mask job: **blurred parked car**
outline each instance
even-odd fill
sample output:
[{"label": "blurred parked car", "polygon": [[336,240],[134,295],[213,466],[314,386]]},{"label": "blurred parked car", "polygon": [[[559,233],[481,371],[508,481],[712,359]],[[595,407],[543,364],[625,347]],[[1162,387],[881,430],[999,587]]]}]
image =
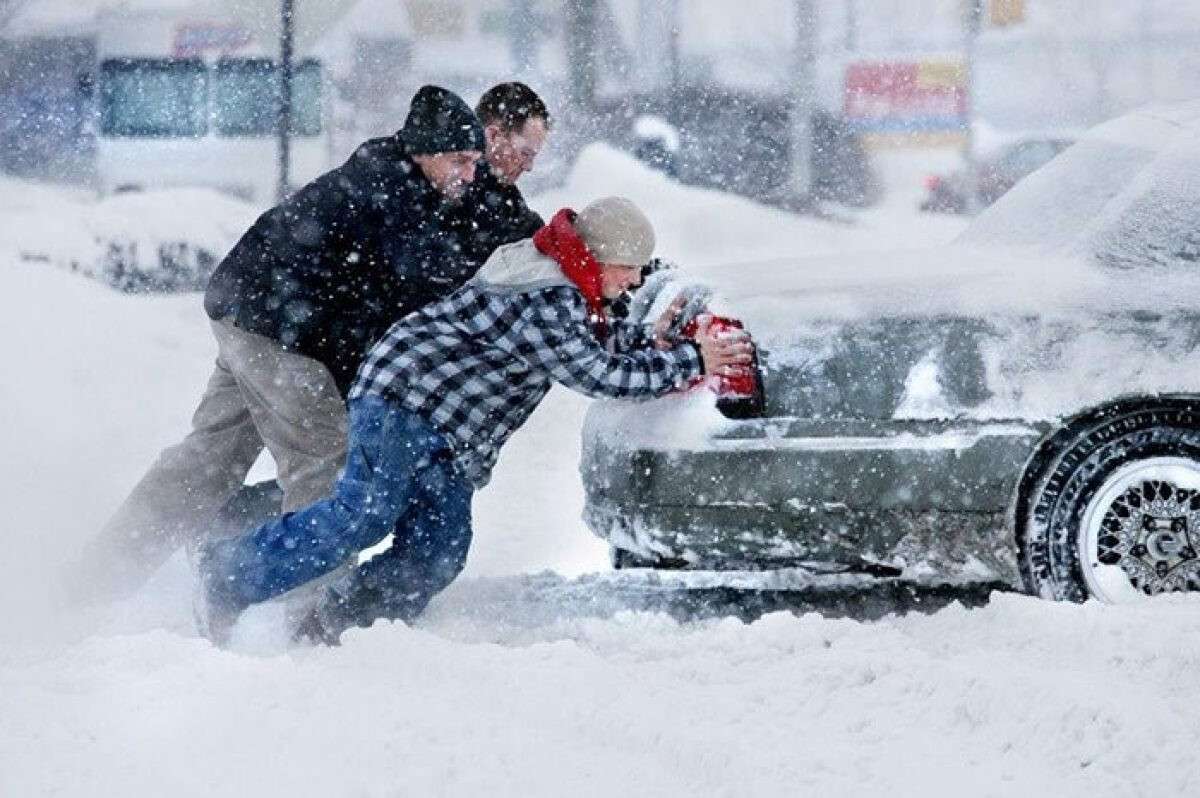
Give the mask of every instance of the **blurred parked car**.
[{"label": "blurred parked car", "polygon": [[634,120],[631,132],[633,139],[633,153],[636,158],[650,166],[674,178],[678,173],[677,161],[681,138],[678,130],[662,117],[655,114],[644,114]]},{"label": "blurred parked car", "polygon": [[612,546],[615,565],[703,569],[762,569],[802,566],[814,571],[945,582],[1004,582],[1048,599],[1121,601],[1167,592],[1200,590],[1200,247],[1200,102],[1142,110],[1100,126],[981,215],[955,243],[935,250],[740,265],[712,276],[719,310],[741,318],[760,344],[766,393],[766,417],[746,420],[724,418],[708,395],[691,393],[645,403],[595,402],[585,427],[583,463],[587,524]]},{"label": "blurred parked car", "polygon": [[[980,210],[989,206],[1011,189],[1018,181],[1045,165],[1074,142],[1073,138],[1059,137],[1027,137],[1012,143],[978,162],[973,172],[963,169],[944,176],[932,175],[925,179],[925,187],[928,193],[920,206],[921,210],[962,214]],[[970,204],[973,190],[975,205]]]},{"label": "blurred parked car", "polygon": [[[588,123],[589,136],[599,132],[606,139],[687,184],[720,189],[770,203],[785,203],[790,197],[788,162],[791,138],[787,99],[748,93],[714,85],[683,86],[667,95],[638,95],[598,100],[596,118]],[[878,190],[869,157],[856,134],[838,116],[819,108],[812,117],[812,197],[855,206],[871,205],[877,198]]]}]

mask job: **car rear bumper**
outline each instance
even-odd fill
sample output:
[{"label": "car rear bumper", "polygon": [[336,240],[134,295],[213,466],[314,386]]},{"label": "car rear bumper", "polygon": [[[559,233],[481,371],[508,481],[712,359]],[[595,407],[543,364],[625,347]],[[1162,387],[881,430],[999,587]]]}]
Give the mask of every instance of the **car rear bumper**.
[{"label": "car rear bumper", "polygon": [[695,451],[665,451],[633,447],[610,447],[593,440],[585,448],[586,524],[613,545],[644,557],[680,561],[697,568],[783,567],[806,563],[888,563],[927,574],[1018,583],[1009,517],[1016,483],[1045,427],[1017,422],[887,421],[774,419],[740,424]]}]

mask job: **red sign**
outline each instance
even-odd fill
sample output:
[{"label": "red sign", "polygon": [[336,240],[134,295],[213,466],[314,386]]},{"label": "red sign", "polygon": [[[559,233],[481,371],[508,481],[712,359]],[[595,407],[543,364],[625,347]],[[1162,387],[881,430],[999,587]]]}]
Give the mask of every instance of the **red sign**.
[{"label": "red sign", "polygon": [[916,62],[880,62],[851,64],[847,68],[845,80],[844,111],[846,119],[860,132],[887,133],[961,131],[968,123],[968,108],[965,71],[960,62],[949,60]]}]

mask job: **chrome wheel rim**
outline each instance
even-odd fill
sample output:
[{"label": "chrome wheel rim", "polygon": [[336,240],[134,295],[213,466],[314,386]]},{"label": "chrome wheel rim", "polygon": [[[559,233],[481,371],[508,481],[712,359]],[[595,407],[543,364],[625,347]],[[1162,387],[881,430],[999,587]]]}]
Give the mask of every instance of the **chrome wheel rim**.
[{"label": "chrome wheel rim", "polygon": [[1107,478],[1086,509],[1079,541],[1079,562],[1091,597],[1110,603],[1127,603],[1170,592],[1200,591],[1200,463],[1184,457],[1147,458],[1124,466]]}]

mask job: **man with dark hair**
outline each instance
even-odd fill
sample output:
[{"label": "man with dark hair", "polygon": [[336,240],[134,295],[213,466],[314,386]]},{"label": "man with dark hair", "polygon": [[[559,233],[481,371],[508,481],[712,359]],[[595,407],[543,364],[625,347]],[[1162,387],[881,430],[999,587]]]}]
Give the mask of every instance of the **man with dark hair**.
[{"label": "man with dark hair", "polygon": [[463,236],[469,243],[471,260],[481,263],[500,245],[531,235],[543,225],[541,217],[528,208],[516,183],[523,174],[532,170],[534,162],[545,143],[552,122],[543,100],[525,83],[509,82],[496,85],[483,94],[476,107],[476,114],[483,127],[486,145],[484,160],[479,163],[475,179],[467,189],[463,204],[472,214],[463,218]]},{"label": "man with dark hair", "polygon": [[476,114],[483,125],[488,146],[487,161],[493,172],[505,183],[515,184],[523,173],[530,171],[550,129],[551,120],[544,102],[528,85],[519,82],[497,84],[486,92],[476,105]]},{"label": "man with dark hair", "polygon": [[453,291],[469,279],[497,246],[527,237],[542,224],[513,185],[495,176],[481,161],[488,144],[484,128],[461,97],[437,86],[424,86],[415,94],[405,126],[397,134],[364,142],[343,166],[324,174],[261,216],[219,265],[206,292],[205,305],[218,346],[216,367],[193,418],[193,430],[181,443],[165,450],[85,553],[80,594],[108,598],[135,590],[179,547],[205,533],[219,509],[239,488],[265,445],[276,462],[286,512],[327,496],[345,459],[347,427],[345,398],[366,349],[398,318]]}]

